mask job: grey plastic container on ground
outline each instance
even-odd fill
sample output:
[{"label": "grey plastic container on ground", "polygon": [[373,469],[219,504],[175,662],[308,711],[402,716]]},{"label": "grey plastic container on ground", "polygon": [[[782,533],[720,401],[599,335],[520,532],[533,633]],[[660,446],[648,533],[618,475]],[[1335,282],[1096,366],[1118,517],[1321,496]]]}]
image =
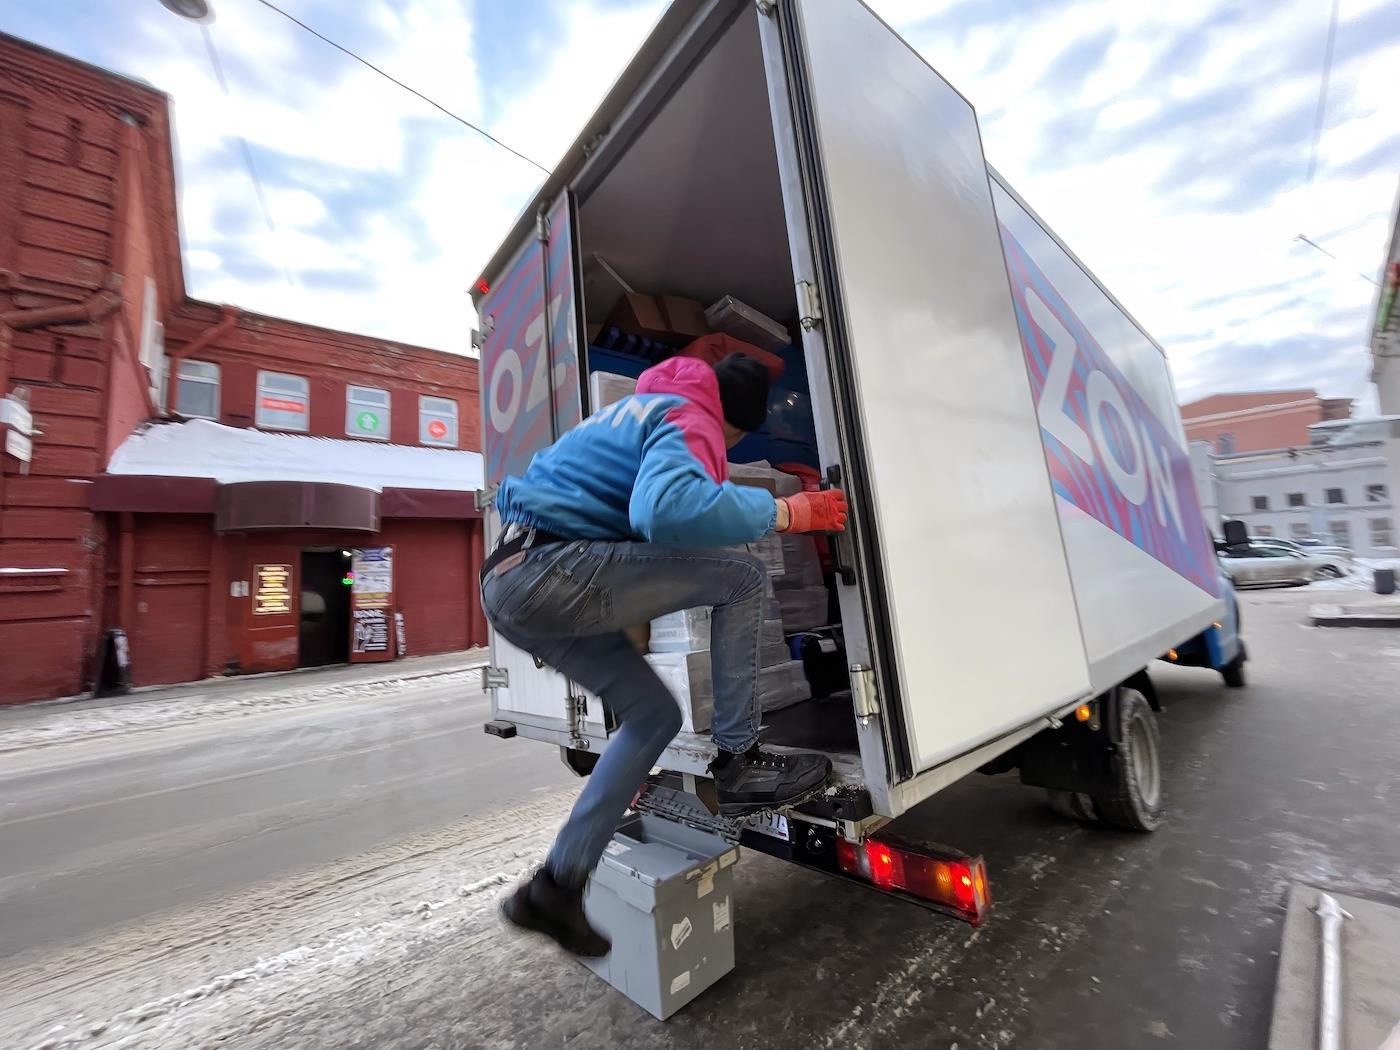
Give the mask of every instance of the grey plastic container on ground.
[{"label": "grey plastic container on ground", "polygon": [[585,904],[590,920],[612,940],[612,950],[606,958],[584,960],[589,968],[660,1020],[671,1016],[733,969],[733,867],[739,856],[738,848],[715,836],[644,814],[633,814],[619,826],[589,884]]}]

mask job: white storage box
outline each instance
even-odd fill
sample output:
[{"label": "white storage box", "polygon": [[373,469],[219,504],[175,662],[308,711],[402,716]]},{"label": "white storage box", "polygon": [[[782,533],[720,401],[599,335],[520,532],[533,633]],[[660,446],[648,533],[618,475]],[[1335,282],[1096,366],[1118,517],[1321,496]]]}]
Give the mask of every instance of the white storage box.
[{"label": "white storage box", "polygon": [[788,330],[777,322],[731,295],[727,295],[705,310],[706,320],[713,331],[727,334],[770,352],[782,350],[791,345],[792,341]]},{"label": "white storage box", "polygon": [[811,692],[801,661],[789,661],[761,669],[759,679],[760,706],[765,712],[778,710],[811,698]]},{"label": "white storage box", "polygon": [[592,410],[596,412],[609,405],[635,394],[637,383],[635,379],[612,373],[597,371],[592,373],[589,378]]},{"label": "white storage box", "polygon": [[653,653],[644,657],[672,693],[681,709],[683,720],[682,730],[686,732],[702,733],[712,726],[714,702],[710,651],[684,653]]},{"label": "white storage box", "polygon": [[652,621],[649,643],[650,651],[654,653],[679,653],[703,651],[710,649],[711,629],[711,609],[707,606],[668,614]]}]

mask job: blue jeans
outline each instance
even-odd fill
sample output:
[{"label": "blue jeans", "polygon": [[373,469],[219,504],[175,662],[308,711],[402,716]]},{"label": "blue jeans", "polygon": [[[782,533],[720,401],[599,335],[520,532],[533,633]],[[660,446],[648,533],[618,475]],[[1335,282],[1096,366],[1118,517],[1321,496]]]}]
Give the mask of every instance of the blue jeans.
[{"label": "blue jeans", "polygon": [[677,701],[622,630],[683,609],[712,606],[711,651],[715,703],[712,734],[717,746],[734,753],[746,750],[758,740],[761,716],[757,688],[766,569],[756,557],[721,549],[685,549],[643,542],[575,541],[532,549],[523,563],[489,576],[483,586],[483,608],[493,627],[509,642],[600,696],[619,723],[549,854],[547,866],[560,885],[583,885],[637,791],[683,723]]}]

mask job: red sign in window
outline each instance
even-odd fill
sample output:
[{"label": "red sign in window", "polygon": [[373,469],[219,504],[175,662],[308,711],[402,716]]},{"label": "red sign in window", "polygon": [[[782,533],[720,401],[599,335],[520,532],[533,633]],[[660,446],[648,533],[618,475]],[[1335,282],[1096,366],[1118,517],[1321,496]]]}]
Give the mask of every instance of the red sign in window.
[{"label": "red sign in window", "polygon": [[446,423],[440,420],[430,420],[427,425],[427,431],[431,438],[435,440],[443,440],[447,438],[448,434],[448,427]]},{"label": "red sign in window", "polygon": [[261,407],[270,410],[281,411],[301,414],[305,412],[305,405],[300,402],[278,398],[263,396],[260,401]]}]

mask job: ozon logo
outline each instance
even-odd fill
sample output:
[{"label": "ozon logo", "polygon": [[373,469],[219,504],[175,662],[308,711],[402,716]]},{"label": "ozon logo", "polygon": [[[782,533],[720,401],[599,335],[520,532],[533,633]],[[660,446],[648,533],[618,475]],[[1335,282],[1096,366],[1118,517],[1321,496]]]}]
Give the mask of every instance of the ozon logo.
[{"label": "ozon logo", "polygon": [[[549,394],[547,376],[549,355],[544,345],[546,331],[545,316],[542,312],[530,321],[524,333],[525,357],[530,363],[530,373],[527,387],[521,353],[514,347],[505,348],[496,360],[490,378],[487,401],[491,426],[497,433],[506,434],[517,424],[522,408],[527,418],[545,402]],[[549,307],[552,331],[560,331],[559,326],[568,322],[565,314],[568,303],[562,293],[555,296]],[[556,391],[562,389],[568,378],[570,355],[565,354],[564,359],[555,363],[551,384]],[[571,347],[572,343],[572,330],[570,326],[564,330]]]},{"label": "ozon logo", "polygon": [[[1021,289],[1028,312],[1052,346],[1049,365],[1036,407],[1042,428],[1090,469],[1098,463],[1126,502],[1141,508],[1149,498],[1158,523],[1165,528],[1170,521],[1178,538],[1187,539],[1175,477],[1170,467],[1173,450],[1158,439],[1145,419],[1136,417],[1129,409],[1130,391],[1121,390],[1120,381],[1098,368],[1090,355],[1082,355],[1078,342],[1035,289],[1025,284]],[[1088,430],[1069,411],[1072,399],[1081,401]]]}]

